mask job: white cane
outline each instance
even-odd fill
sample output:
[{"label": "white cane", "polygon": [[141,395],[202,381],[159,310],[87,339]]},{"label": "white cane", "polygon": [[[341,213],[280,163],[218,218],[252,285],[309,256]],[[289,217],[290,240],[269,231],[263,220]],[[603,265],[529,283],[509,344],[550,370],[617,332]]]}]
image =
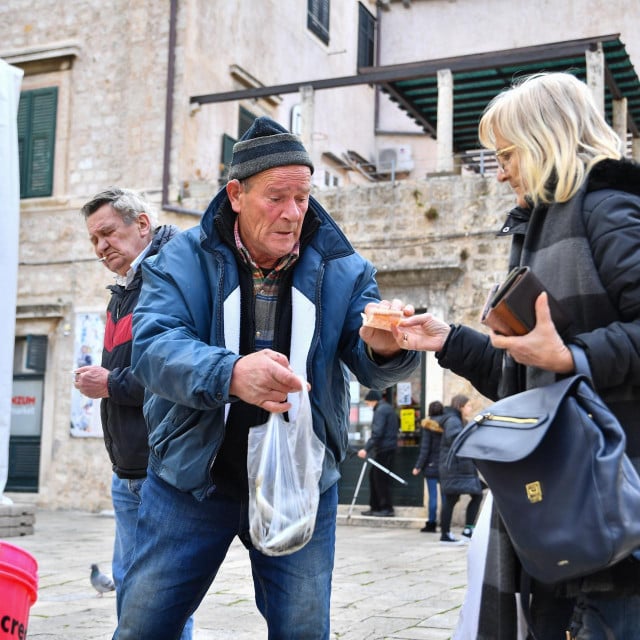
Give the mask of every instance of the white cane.
[{"label": "white cane", "polygon": [[382,465],[371,458],[366,458],[365,462],[368,462],[375,466],[394,479],[402,484],[402,485],[407,486],[408,482],[391,471],[387,468]]},{"label": "white cane", "polygon": [[353,498],[348,512],[347,519],[348,520],[350,519],[360,488],[365,472],[367,464],[367,459],[363,464],[361,472],[358,480]]}]

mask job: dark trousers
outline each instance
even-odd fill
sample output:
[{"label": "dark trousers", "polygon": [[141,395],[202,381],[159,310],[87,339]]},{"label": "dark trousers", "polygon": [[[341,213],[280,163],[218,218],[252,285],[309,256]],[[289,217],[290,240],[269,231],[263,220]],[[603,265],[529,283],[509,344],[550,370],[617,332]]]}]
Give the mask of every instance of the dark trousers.
[{"label": "dark trousers", "polygon": [[[371,469],[369,474],[370,484],[370,506],[373,511],[379,511],[392,509],[391,488],[392,477],[374,465],[370,465]],[[374,460],[386,468],[391,469],[395,455],[395,450],[384,450],[376,453]]]},{"label": "dark trousers", "polygon": [[[441,515],[441,534],[449,533],[450,529],[452,516],[455,505],[458,501],[461,494],[444,494]],[[471,498],[467,506],[465,525],[474,525],[478,514],[482,499],[482,494],[470,494]]]}]

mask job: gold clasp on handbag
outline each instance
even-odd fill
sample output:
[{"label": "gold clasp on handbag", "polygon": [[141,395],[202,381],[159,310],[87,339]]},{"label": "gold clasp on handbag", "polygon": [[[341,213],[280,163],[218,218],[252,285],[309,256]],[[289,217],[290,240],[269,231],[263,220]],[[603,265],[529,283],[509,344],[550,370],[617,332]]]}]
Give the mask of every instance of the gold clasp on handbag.
[{"label": "gold clasp on handbag", "polygon": [[474,419],[475,422],[480,423],[484,421],[489,420],[519,424],[534,424],[540,421],[536,418],[521,418],[510,416],[495,415],[491,413],[482,413],[477,415]]},{"label": "gold clasp on handbag", "polygon": [[535,481],[525,485],[527,497],[530,503],[535,503],[543,501],[542,487],[540,481]]}]

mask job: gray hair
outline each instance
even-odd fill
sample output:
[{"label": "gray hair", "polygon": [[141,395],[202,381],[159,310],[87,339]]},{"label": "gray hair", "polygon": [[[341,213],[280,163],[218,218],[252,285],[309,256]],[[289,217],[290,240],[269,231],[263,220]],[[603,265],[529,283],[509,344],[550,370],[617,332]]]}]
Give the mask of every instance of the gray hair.
[{"label": "gray hair", "polygon": [[154,229],[158,226],[158,215],[156,210],[145,200],[143,196],[133,190],[116,187],[110,187],[96,195],[81,208],[81,214],[87,219],[105,204],[109,204],[120,216],[127,225],[131,224],[137,220],[141,213],[146,213],[149,218],[151,224],[151,228]]}]

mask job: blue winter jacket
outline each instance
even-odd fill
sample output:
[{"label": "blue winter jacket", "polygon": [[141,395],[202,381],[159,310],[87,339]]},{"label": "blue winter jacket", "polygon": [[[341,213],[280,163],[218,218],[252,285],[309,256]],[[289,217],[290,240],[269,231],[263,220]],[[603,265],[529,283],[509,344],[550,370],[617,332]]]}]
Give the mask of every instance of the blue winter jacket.
[{"label": "blue winter jacket", "polygon": [[[216,215],[229,204],[223,188],[204,214],[200,225],[181,234],[155,257],[143,263],[143,288],[133,319],[133,372],[147,389],[144,411],[150,433],[150,467],[166,482],[203,500],[212,489],[211,468],[224,437],[229,404],[237,400],[229,395],[231,373],[239,354],[241,300],[238,269],[233,249],[222,240],[215,223]],[[380,299],[373,265],[358,254],[329,215],[313,197],[305,217],[316,217],[318,226],[310,240],[305,244],[293,272],[290,362],[292,369],[310,382],[314,431],[325,445],[325,456],[319,491],[323,492],[339,479],[339,464],[344,458],[348,443],[349,405],[349,370],[367,388],[385,388],[408,376],[419,363],[417,352],[403,352],[385,364],[376,364],[368,356],[359,334],[365,304]],[[296,419],[297,394],[291,395],[290,419]]]}]

